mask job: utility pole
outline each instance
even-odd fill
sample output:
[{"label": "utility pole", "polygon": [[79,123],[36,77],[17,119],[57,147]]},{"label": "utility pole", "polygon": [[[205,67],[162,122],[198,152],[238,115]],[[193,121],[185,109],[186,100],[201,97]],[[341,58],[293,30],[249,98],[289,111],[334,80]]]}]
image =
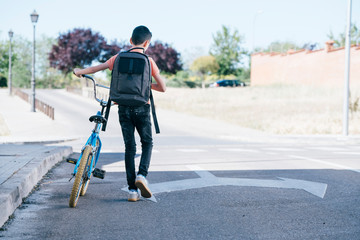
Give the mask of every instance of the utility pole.
[{"label": "utility pole", "polygon": [[349,88],[350,66],[350,58],[351,36],[351,20],[352,4],[352,0],[348,0],[347,21],[346,35],[345,46],[345,67],[344,84],[343,115],[343,134],[344,136],[348,136],[349,110],[349,95],[350,91]]}]

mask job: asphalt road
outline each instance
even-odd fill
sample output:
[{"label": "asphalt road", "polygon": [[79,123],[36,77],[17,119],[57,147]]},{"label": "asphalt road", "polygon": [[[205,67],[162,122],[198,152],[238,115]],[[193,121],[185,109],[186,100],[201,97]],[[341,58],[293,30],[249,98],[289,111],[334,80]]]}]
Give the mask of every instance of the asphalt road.
[{"label": "asphalt road", "polygon": [[[104,147],[98,165],[107,171],[105,180],[93,178],[86,195],[80,198],[78,205],[75,209],[69,209],[68,204],[72,183],[68,181],[73,170],[73,165],[63,162],[53,168],[40,184],[37,189],[14,214],[14,219],[8,223],[0,234],[3,239],[360,239],[360,146],[348,144],[329,144],[280,143],[228,141],[218,138],[209,138],[183,132],[181,126],[175,127],[163,123],[162,134],[155,136],[153,156],[148,179],[158,202],[143,199],[135,203],[127,202],[126,183],[124,168],[124,154],[120,132],[114,131],[118,127],[115,114],[114,122],[108,129],[115,129],[102,135]],[[88,103],[83,102],[78,104],[65,103],[67,98],[60,98],[52,103],[61,117],[73,119],[74,130],[89,136],[89,127],[84,125],[84,119],[88,119]],[[78,149],[83,139],[67,143]],[[57,104],[70,105],[61,111]],[[71,104],[72,111],[66,113]]]}]

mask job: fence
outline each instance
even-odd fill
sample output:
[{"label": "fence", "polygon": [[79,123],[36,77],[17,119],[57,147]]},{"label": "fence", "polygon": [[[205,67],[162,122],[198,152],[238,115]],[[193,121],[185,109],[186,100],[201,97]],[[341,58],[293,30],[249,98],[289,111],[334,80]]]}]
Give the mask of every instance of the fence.
[{"label": "fence", "polygon": [[[54,120],[54,108],[47,104],[37,99],[35,99],[35,108],[45,114],[53,120]],[[15,89],[14,92],[14,94],[18,96],[25,101],[31,103],[29,95],[25,92],[24,92],[19,89]]]},{"label": "fence", "polygon": [[[94,91],[93,87],[74,88],[67,87],[66,90],[66,91],[92,99],[94,98]],[[107,101],[109,97],[109,89],[99,88],[97,88],[96,91],[97,98]]]}]

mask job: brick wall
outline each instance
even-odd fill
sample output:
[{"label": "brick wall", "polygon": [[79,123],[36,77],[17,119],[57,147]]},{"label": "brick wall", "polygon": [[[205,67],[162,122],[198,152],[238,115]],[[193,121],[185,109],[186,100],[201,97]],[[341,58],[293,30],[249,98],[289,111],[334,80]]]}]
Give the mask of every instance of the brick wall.
[{"label": "brick wall", "polygon": [[[307,51],[303,50],[295,51],[289,50],[286,54],[274,53],[256,53],[251,56],[251,85],[265,85],[282,83],[280,84],[302,84],[325,85],[343,85],[344,81],[345,59],[345,52],[344,48],[333,48],[333,42],[331,41],[326,42],[326,48],[324,49],[313,51]],[[350,52],[350,82],[355,83],[360,83],[360,46],[352,46]]]}]

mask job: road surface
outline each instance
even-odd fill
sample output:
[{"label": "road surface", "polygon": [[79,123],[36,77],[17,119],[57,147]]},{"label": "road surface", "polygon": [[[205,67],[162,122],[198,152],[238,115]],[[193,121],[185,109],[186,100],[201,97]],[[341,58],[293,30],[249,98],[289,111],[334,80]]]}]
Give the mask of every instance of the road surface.
[{"label": "road surface", "polygon": [[[113,108],[107,132],[101,134],[104,146],[98,165],[107,172],[104,180],[92,178],[87,194],[79,199],[78,206],[74,209],[67,207],[72,184],[69,180],[74,166],[63,161],[51,170],[39,185],[37,189],[14,214],[14,219],[8,223],[0,234],[5,239],[263,239],[360,239],[360,146],[342,142],[336,143],[332,142],[317,144],[289,142],[233,141],[214,137],[210,138],[198,133],[195,128],[192,134],[184,130],[181,125],[171,125],[159,119],[162,134],[154,136],[154,150],[148,179],[157,202],[143,199],[135,203],[127,202],[126,183],[124,168],[124,148],[115,108]],[[89,134],[92,124],[85,123],[92,112],[96,113],[97,107],[92,102],[61,91],[38,91],[39,97],[55,107],[56,117],[73,123],[71,128],[63,127],[84,138],[61,144],[72,145],[76,155]],[[184,117],[183,122],[191,118]],[[142,153],[139,146],[138,154]]]}]

